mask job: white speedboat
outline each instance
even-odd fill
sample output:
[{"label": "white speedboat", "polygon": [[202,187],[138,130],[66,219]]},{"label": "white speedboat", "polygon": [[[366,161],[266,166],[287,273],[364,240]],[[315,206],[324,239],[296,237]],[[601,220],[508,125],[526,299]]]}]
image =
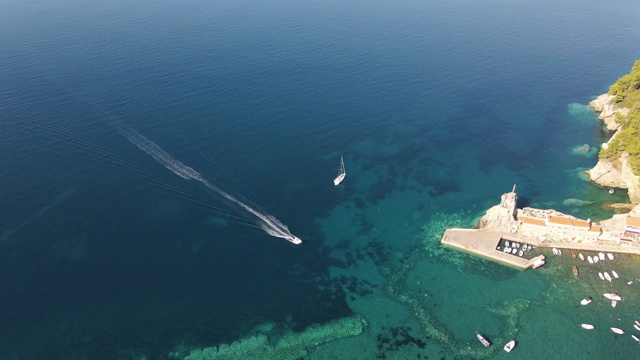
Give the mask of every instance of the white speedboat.
[{"label": "white speedboat", "polygon": [[516,255],[515,254],[517,253],[518,249],[517,248],[513,248],[512,250],[512,254]]},{"label": "white speedboat", "polygon": [[516,341],[515,340],[511,340],[504,346],[504,350],[507,352],[511,352],[516,345]]},{"label": "white speedboat", "polygon": [[614,255],[611,253],[607,253],[607,258],[608,256],[609,260],[614,260]]},{"label": "white speedboat", "polygon": [[640,331],[640,326],[636,324],[633,325],[636,330]]},{"label": "white speedboat", "polygon": [[581,300],[581,305],[587,305],[591,303],[592,301],[592,297],[589,296]]},{"label": "white speedboat", "polygon": [[611,272],[614,278],[618,279],[619,277],[617,273],[618,272],[616,272],[612,270]]},{"label": "white speedboat", "polygon": [[507,240],[505,240],[505,246],[507,247],[511,247],[510,242]]},{"label": "white speedboat", "polygon": [[479,341],[486,347],[489,347],[491,344],[487,339],[477,332],[476,331],[476,336]]},{"label": "white speedboat", "polygon": [[607,281],[611,282],[612,280],[612,279],[608,272],[604,272],[604,277]]},{"label": "white speedboat", "polygon": [[603,296],[610,300],[612,300],[621,301],[622,299],[620,295],[616,293],[604,293]]},{"label": "white speedboat", "polygon": [[558,255],[558,249],[556,249],[555,246],[552,250],[552,252],[554,255]]},{"label": "white speedboat", "polygon": [[598,256],[600,260],[605,260],[605,254],[603,252],[599,252],[601,253],[598,253]]},{"label": "white speedboat", "polygon": [[600,262],[599,261],[599,257],[595,256],[593,258],[593,262],[596,263]]},{"label": "white speedboat", "polygon": [[639,327],[640,325],[640,321],[636,320],[634,320],[634,324],[638,325]]},{"label": "white speedboat", "polygon": [[599,276],[601,280],[605,280],[605,279],[602,273],[600,272],[599,271],[598,276]]},{"label": "white speedboat", "polygon": [[625,333],[624,330],[620,329],[621,328],[611,327],[612,332],[616,333],[617,334],[621,334],[621,335]]},{"label": "white speedboat", "polygon": [[544,259],[539,259],[533,262],[532,267],[534,269],[536,269],[545,265],[546,264],[546,260],[543,258]]},{"label": "white speedboat", "polygon": [[520,250],[519,250],[518,254],[521,258],[524,254],[524,251],[522,249]]},{"label": "white speedboat", "polygon": [[590,330],[595,328],[594,325],[588,324],[581,324],[581,327],[585,329]]},{"label": "white speedboat", "polygon": [[635,341],[640,342],[640,337],[639,339],[636,335],[632,334],[631,336]]},{"label": "white speedboat", "polygon": [[594,263],[592,258],[591,256],[587,256],[587,259],[590,264],[593,264]]},{"label": "white speedboat", "polygon": [[578,256],[582,262],[583,261],[585,260],[585,259],[583,255],[584,254],[579,253]]}]

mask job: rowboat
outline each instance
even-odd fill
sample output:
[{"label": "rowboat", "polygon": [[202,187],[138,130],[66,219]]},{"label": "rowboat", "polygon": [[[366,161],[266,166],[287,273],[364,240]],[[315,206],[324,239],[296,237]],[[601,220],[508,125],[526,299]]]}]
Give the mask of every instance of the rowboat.
[{"label": "rowboat", "polygon": [[579,271],[577,267],[578,266],[574,266],[572,270],[573,274],[576,276],[580,275],[579,274]]}]

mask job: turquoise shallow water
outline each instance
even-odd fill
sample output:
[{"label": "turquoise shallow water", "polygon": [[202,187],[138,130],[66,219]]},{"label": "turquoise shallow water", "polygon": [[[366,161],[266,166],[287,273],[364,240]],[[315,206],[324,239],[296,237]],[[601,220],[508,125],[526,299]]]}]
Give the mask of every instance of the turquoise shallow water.
[{"label": "turquoise shallow water", "polygon": [[[515,336],[521,345],[508,356],[631,358],[637,345],[628,336],[616,337],[607,328],[616,325],[632,332],[630,319],[639,319],[636,258],[619,256],[614,263],[625,282],[601,283],[595,266],[576,279],[570,274],[574,259],[556,258],[540,271],[521,272],[438,247],[439,236],[447,226],[469,226],[516,183],[522,206],[549,207],[585,218],[605,218],[601,203],[626,198],[622,190],[611,196],[580,175],[597,162],[593,149],[608,138],[586,104],[627,71],[637,57],[639,5],[627,0],[615,4],[558,2],[372,1],[289,2],[225,1],[210,3],[147,0],[140,2],[37,1],[0,4],[0,127],[0,323],[0,359],[98,359],[183,358],[192,349],[232,342],[262,332],[274,343],[311,326],[359,314],[368,324],[362,335],[306,347],[306,358],[505,358],[499,345],[485,351],[475,339],[474,330],[482,331],[498,345]],[[304,242],[298,247],[259,229],[256,218],[195,180],[181,178],[124,138],[118,128],[132,128],[216,185],[261,212],[276,217]],[[601,300],[586,309],[576,304],[589,293],[596,298],[616,288],[626,299],[614,309]],[[332,186],[341,153],[345,158],[348,177],[341,187]],[[577,325],[592,321],[598,329],[585,333]]]}]

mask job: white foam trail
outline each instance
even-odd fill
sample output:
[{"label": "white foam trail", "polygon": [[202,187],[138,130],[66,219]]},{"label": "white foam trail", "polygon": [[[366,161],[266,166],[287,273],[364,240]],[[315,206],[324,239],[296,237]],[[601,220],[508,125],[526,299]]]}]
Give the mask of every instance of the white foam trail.
[{"label": "white foam trail", "polygon": [[216,192],[228,200],[236,204],[259,219],[261,228],[271,236],[283,238],[295,244],[300,244],[302,240],[289,231],[288,227],[271,215],[265,215],[254,209],[216,186],[205,178],[195,170],[176,159],[150,140],[130,128],[126,128],[121,126],[117,126],[120,132],[132,143],[177,175],[185,179],[193,179],[200,182],[210,189]]}]

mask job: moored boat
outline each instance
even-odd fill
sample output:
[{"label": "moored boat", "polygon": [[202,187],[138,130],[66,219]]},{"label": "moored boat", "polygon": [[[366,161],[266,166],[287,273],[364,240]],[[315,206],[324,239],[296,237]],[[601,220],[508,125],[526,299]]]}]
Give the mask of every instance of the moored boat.
[{"label": "moored boat", "polygon": [[515,346],[516,345],[516,341],[515,340],[511,340],[504,346],[504,350],[507,352],[511,352]]},{"label": "moored boat", "polygon": [[636,320],[634,320],[634,324],[638,325],[639,327],[640,325],[640,321]]},{"label": "moored boat", "polygon": [[507,240],[505,240],[505,246],[507,247],[511,247],[511,245],[509,241]]},{"label": "moored boat", "polygon": [[586,324],[581,324],[581,327],[585,329],[590,330],[595,328],[594,325],[588,324],[584,323]]},{"label": "moored boat", "polygon": [[607,281],[611,282],[612,280],[612,279],[608,272],[605,271],[604,273],[604,277]]},{"label": "moored boat", "polygon": [[518,249],[514,247],[512,250],[512,254],[516,255],[515,254],[517,253]]},{"label": "moored boat", "polygon": [[476,336],[479,341],[486,347],[489,347],[491,344],[487,339],[476,331]]},{"label": "moored boat", "polygon": [[603,252],[599,252],[598,255],[599,259],[601,260],[605,260],[605,254]]},{"label": "moored boat", "polygon": [[574,275],[574,276],[578,276],[579,275],[579,271],[577,267],[578,266],[574,266],[572,270],[572,271]]},{"label": "moored boat", "polygon": [[612,300],[621,301],[622,299],[620,295],[616,293],[604,293],[603,296],[610,300]]},{"label": "moored boat", "polygon": [[594,263],[592,258],[591,256],[587,256],[587,259],[590,264],[593,264]]},{"label": "moored boat", "polygon": [[640,337],[639,339],[636,335],[632,334],[631,336],[635,341],[640,342]]},{"label": "moored boat", "polygon": [[621,335],[625,333],[624,330],[620,329],[621,328],[611,327],[612,332],[616,333],[617,334],[621,334]]},{"label": "moored boat", "polygon": [[545,265],[546,263],[546,259],[545,261],[544,257],[533,262],[532,267],[534,269],[536,269]]},{"label": "moored boat", "polygon": [[640,326],[637,324],[635,324],[633,325],[636,330],[640,331]]},{"label": "moored boat", "polygon": [[612,270],[611,272],[614,278],[618,279],[619,277],[617,273],[618,272],[616,272]]},{"label": "moored boat", "polygon": [[593,262],[596,263],[600,262],[599,261],[599,257],[595,256],[593,258]]},{"label": "moored boat", "polygon": [[599,271],[598,276],[599,276],[601,280],[605,280],[605,279],[602,273],[600,272]]},{"label": "moored boat", "polygon": [[614,260],[614,255],[611,253],[607,253],[607,258],[608,256],[609,260]]},{"label": "moored boat", "polygon": [[558,255],[558,249],[554,247],[553,249],[552,247],[552,252],[554,255]]},{"label": "moored boat", "polygon": [[341,161],[339,169],[339,173],[337,177],[333,181],[335,186],[338,186],[343,181],[346,176],[346,172],[344,162],[342,154],[341,157]]},{"label": "moored boat", "polygon": [[518,255],[522,257],[524,255],[524,251],[521,249],[520,251],[519,249]]},{"label": "moored boat", "polygon": [[612,300],[611,305],[614,309],[617,305],[617,301],[616,300]]},{"label": "moored boat", "polygon": [[585,260],[585,259],[582,253],[579,253],[578,256],[582,262],[583,261]]},{"label": "moored boat", "polygon": [[592,302],[592,297],[589,296],[581,300],[581,305],[587,305]]}]

